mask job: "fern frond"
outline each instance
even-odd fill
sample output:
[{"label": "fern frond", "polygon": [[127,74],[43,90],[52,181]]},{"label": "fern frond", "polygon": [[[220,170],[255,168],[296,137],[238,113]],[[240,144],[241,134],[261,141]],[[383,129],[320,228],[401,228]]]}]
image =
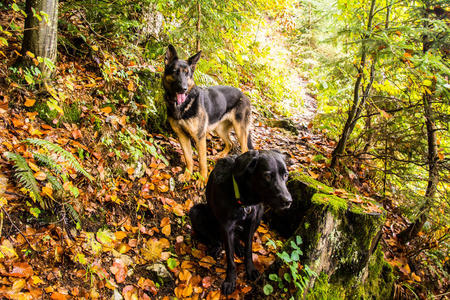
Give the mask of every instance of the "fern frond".
[{"label": "fern frond", "polygon": [[94,179],[91,176],[91,175],[84,170],[76,158],[69,152],[59,146],[52,143],[48,141],[40,139],[34,139],[28,138],[30,139],[25,139],[25,142],[42,147],[49,151],[57,154],[61,156],[69,163],[72,168],[81,173],[85,176],[90,180]]},{"label": "fern frond", "polygon": [[198,82],[200,86],[211,86],[218,85],[218,82],[211,76],[205,73],[203,73],[198,70],[196,71],[199,73],[196,73],[196,79]]},{"label": "fern frond", "polygon": [[78,223],[81,224],[81,222],[80,217],[78,213],[75,209],[71,204],[66,204],[66,207],[67,211],[71,218],[74,223]]},{"label": "fern frond", "polygon": [[33,158],[39,163],[55,171],[59,174],[61,174],[62,168],[63,167],[59,164],[52,158],[44,154],[40,153],[33,153]]},{"label": "fern frond", "polygon": [[18,172],[14,174],[15,176],[24,187],[29,190],[31,198],[35,201],[38,201],[43,209],[46,209],[46,206],[40,194],[40,190],[38,186],[37,182],[33,175],[33,173],[26,161],[21,155],[15,153],[7,152],[6,154],[6,158],[11,161],[15,163],[14,167]]},{"label": "fern frond", "polygon": [[63,186],[58,179],[58,178],[48,173],[47,174],[47,179],[51,184],[53,188],[53,190],[57,191],[62,190],[63,190]]}]

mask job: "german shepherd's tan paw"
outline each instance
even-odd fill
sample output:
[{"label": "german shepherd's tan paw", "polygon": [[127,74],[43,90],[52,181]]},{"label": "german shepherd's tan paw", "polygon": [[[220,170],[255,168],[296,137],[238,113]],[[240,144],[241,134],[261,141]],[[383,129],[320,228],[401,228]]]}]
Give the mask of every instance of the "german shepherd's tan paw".
[{"label": "german shepherd's tan paw", "polygon": [[184,173],[179,175],[178,177],[178,181],[182,182],[186,182],[190,181],[192,176],[192,172],[187,169],[186,169]]}]

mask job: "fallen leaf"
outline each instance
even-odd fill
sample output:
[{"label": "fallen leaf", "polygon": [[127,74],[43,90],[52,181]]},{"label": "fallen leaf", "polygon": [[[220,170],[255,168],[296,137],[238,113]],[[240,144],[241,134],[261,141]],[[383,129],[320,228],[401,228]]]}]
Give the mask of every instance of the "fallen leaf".
[{"label": "fallen leaf", "polygon": [[33,270],[31,266],[27,263],[23,263],[19,262],[13,264],[13,270],[7,275],[14,277],[20,277],[27,278],[33,275]]},{"label": "fallen leaf", "polygon": [[205,256],[200,260],[199,265],[203,267],[208,268],[212,267],[217,262],[210,256]]},{"label": "fallen leaf", "polygon": [[34,99],[26,99],[25,103],[23,104],[27,107],[31,107],[35,104],[36,100]]}]

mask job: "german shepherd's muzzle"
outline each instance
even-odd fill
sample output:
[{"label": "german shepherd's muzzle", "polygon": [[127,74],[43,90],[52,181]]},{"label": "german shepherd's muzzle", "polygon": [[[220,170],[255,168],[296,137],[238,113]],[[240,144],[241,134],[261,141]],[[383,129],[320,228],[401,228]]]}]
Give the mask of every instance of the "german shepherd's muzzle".
[{"label": "german shepherd's muzzle", "polygon": [[162,79],[165,92],[164,98],[168,109],[168,118],[171,126],[178,136],[186,161],[187,169],[184,175],[187,181],[193,173],[194,164],[192,156],[191,137],[194,141],[198,151],[200,174],[204,182],[207,177],[206,134],[214,129],[225,143],[225,149],[218,155],[221,159],[226,156],[232,148],[233,144],[230,138],[230,131],[233,127],[243,153],[253,148],[250,135],[251,115],[251,105],[249,99],[238,89],[228,86],[215,86],[203,88],[196,86],[193,77],[196,65],[201,55],[201,51],[187,60],[180,60],[174,47],[169,45],[166,53],[164,74]]}]

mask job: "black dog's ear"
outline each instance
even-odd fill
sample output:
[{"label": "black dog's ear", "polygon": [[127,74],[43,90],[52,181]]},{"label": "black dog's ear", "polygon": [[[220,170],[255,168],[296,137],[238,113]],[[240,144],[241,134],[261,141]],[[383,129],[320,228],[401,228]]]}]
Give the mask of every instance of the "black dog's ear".
[{"label": "black dog's ear", "polygon": [[196,64],[197,64],[200,58],[202,51],[199,51],[198,53],[188,59],[188,63],[193,73],[195,70]]},{"label": "black dog's ear", "polygon": [[166,52],[165,61],[164,61],[166,66],[170,64],[175,60],[179,58],[178,57],[176,50],[173,45],[169,44],[168,48]]},{"label": "black dog's ear", "polygon": [[259,159],[259,151],[257,150],[250,150],[245,153],[237,157],[235,161],[233,173],[235,178],[237,182],[242,182],[244,179],[246,174],[252,174],[254,171],[256,167],[257,163]]}]

